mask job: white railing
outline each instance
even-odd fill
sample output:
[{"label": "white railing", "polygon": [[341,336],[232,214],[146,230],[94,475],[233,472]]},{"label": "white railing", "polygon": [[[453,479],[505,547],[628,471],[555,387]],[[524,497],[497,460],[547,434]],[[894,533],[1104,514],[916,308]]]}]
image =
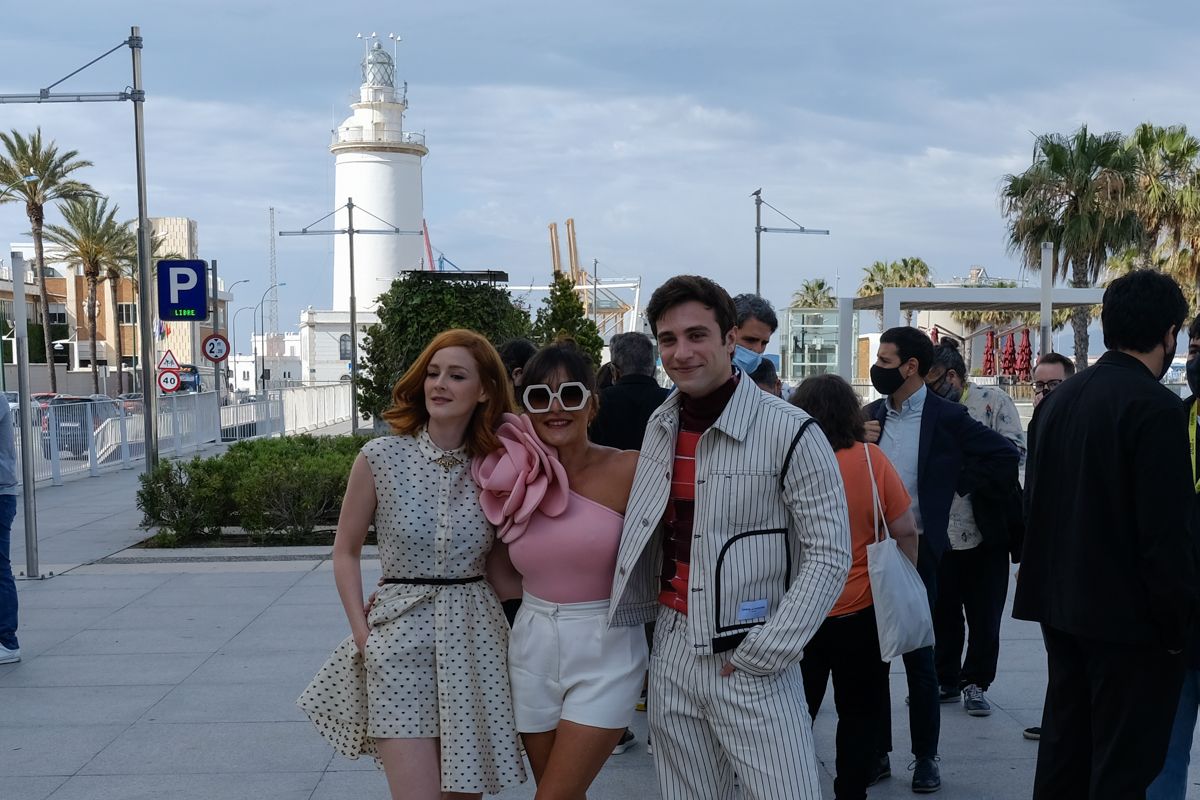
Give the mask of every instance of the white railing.
[{"label": "white railing", "polygon": [[[188,455],[214,443],[314,431],[350,419],[350,386],[345,383],[284,389],[269,392],[266,400],[222,406],[216,392],[169,395],[158,398],[158,433],[160,454],[167,457]],[[141,403],[106,400],[89,400],[77,402],[53,403],[44,408],[34,402],[34,471],[38,482],[49,481],[60,486],[66,476],[139,466],[145,449]],[[20,432],[15,409],[13,415],[14,435],[19,454]]]}]

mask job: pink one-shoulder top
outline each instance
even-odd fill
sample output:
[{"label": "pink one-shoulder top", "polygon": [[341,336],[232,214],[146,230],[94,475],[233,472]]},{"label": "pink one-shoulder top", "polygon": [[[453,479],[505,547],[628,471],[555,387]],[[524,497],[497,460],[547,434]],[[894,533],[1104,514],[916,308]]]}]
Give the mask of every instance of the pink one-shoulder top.
[{"label": "pink one-shoulder top", "polygon": [[568,488],[566,474],[554,449],[541,442],[528,419],[507,414],[497,433],[503,446],[495,452],[474,461],[471,472],[481,488],[480,502],[489,520],[498,527],[498,551],[507,545],[507,555],[521,579],[524,591],[551,603],[591,602],[610,599],[624,517],[619,513]]}]

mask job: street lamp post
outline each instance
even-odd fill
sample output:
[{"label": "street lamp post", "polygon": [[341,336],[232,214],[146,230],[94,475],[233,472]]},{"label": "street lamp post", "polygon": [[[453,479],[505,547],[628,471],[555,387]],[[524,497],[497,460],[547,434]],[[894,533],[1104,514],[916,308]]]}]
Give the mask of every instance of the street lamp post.
[{"label": "street lamp post", "polygon": [[256,306],[255,314],[259,317],[259,333],[258,346],[254,348],[255,356],[256,381],[255,384],[257,394],[259,391],[260,379],[262,385],[262,389],[265,393],[266,387],[265,380],[262,380],[262,373],[265,372],[265,351],[262,357],[262,366],[260,370],[257,355],[259,349],[265,350],[265,332],[263,329],[265,322],[263,318],[262,309],[263,305],[268,294],[274,289],[281,286],[286,286],[286,282],[280,282],[271,285],[264,292],[260,301]]},{"label": "street lamp post", "polygon": [[[762,199],[761,188],[750,195],[755,199],[756,215],[755,233],[756,253],[755,268],[755,293],[761,295],[761,236],[762,232],[777,233],[823,235],[829,235],[830,231],[826,229],[813,229],[802,226],[782,212]],[[775,211],[797,227],[791,228],[762,227],[761,209],[763,204]]]}]

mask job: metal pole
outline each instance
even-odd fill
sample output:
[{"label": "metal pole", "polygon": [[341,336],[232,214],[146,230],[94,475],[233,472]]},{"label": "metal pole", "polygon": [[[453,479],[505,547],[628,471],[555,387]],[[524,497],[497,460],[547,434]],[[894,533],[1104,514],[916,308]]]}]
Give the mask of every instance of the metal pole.
[{"label": "metal pole", "polygon": [[596,273],[598,269],[598,259],[593,258],[592,286],[592,320],[595,325],[597,319],[597,277]]},{"label": "metal pole", "polygon": [[136,170],[138,215],[138,263],[139,285],[138,292],[139,310],[138,327],[140,335],[140,366],[143,397],[143,411],[145,470],[152,471],[158,462],[157,412],[152,345],[153,345],[151,320],[154,315],[150,285],[152,279],[151,266],[152,241],[147,208],[143,106],[145,97],[142,81],[141,57],[143,44],[139,26],[132,26],[129,42],[132,56],[132,88],[131,97],[134,113]]},{"label": "metal pole", "polygon": [[24,287],[24,260],[19,268],[13,264],[13,283],[14,291],[13,314],[14,335],[13,346],[17,372],[19,400],[19,431],[26,555],[26,575],[31,578],[41,578],[39,565],[36,508],[36,479],[33,446],[32,404],[29,375],[28,342],[28,330],[26,314],[26,297]]},{"label": "metal pole", "polygon": [[756,222],[755,230],[756,236],[755,242],[756,246],[756,263],[755,261],[756,274],[755,293],[761,296],[761,234],[762,230],[761,221],[761,211],[762,201],[760,192],[755,192]]},{"label": "metal pole", "polygon": [[355,232],[353,220],[354,203],[352,198],[348,198],[347,203],[348,257],[350,290],[349,303],[351,335],[351,414],[352,434],[357,435],[359,418],[357,404],[358,356],[355,275],[354,238]]},{"label": "metal pole", "polygon": [[1052,253],[1054,245],[1050,242],[1042,242],[1041,247],[1041,282],[1039,346],[1041,356],[1053,351],[1053,339],[1052,335],[1053,325],[1052,315],[1053,311],[1052,300],[1053,274]]},{"label": "metal pole", "polygon": [[[220,333],[220,319],[218,297],[218,261],[214,258],[211,262],[211,299],[213,326],[213,334]],[[217,393],[218,409],[222,398],[221,361],[213,361],[214,383],[214,389]]]}]

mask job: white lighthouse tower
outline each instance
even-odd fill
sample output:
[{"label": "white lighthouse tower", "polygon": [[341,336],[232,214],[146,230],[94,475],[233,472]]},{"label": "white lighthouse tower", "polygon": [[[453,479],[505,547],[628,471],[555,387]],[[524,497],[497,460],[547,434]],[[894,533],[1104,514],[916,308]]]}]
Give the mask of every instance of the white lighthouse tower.
[{"label": "white lighthouse tower", "polygon": [[[422,161],[427,152],[424,135],[404,130],[407,84],[397,90],[394,60],[376,40],[368,48],[362,62],[362,78],[359,101],[352,104],[353,113],[335,129],[330,150],[335,156],[335,208],[353,200],[355,230],[398,228],[402,234],[354,236],[356,306],[359,311],[374,312],[377,298],[401,272],[422,268],[424,255]],[[351,292],[348,236],[335,236],[333,311],[348,311]],[[337,213],[335,228],[348,228],[345,208]]]}]

